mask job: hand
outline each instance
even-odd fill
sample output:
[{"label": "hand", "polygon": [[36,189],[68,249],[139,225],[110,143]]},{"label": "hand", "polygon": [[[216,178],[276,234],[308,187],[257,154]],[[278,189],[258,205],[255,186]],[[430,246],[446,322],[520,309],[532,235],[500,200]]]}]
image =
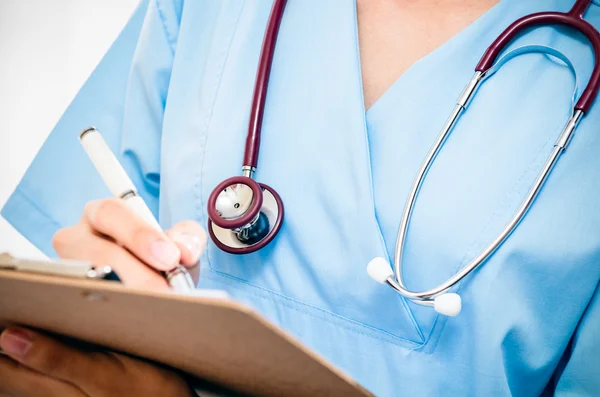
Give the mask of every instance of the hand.
[{"label": "hand", "polygon": [[123,201],[115,199],[106,199],[89,202],[86,206],[82,217],[78,224],[58,231],[53,238],[53,246],[60,257],[89,261],[97,265],[111,265],[125,285],[144,288],[161,289],[168,289],[168,284],[158,272],[170,270],[180,263],[188,268],[196,282],[199,276],[199,259],[206,245],[206,234],[203,228],[197,223],[190,221],[180,223],[165,233],[159,232],[147,224],[130,210]]},{"label": "hand", "polygon": [[0,356],[0,396],[23,397],[73,397],[156,396],[189,397],[193,395],[191,390],[183,379],[176,373],[140,360],[109,352],[88,352],[63,343],[36,332],[18,328],[9,328],[0,335],[0,346],[9,357]]}]

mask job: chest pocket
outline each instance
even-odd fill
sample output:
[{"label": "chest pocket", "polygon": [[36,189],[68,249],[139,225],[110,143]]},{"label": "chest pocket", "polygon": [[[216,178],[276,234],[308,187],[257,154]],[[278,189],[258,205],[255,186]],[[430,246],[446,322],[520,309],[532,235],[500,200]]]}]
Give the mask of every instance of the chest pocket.
[{"label": "chest pocket", "polygon": [[[422,348],[448,328],[454,336],[495,330],[490,325],[471,330],[469,326],[489,313],[504,313],[505,308],[546,292],[539,280],[553,279],[556,288],[574,276],[596,251],[598,238],[589,238],[590,228],[600,225],[600,219],[588,219],[592,204],[588,187],[574,186],[568,198],[562,193],[573,181],[564,173],[581,172],[579,160],[586,157],[585,138],[574,141],[569,150],[578,161],[562,161],[519,229],[461,289],[465,307],[459,321],[440,319],[429,309],[409,304],[394,292],[373,282],[366,273],[366,264],[375,256],[392,256],[402,208],[416,170],[470,73],[456,65],[433,77],[427,67],[413,69],[395,88],[396,95],[391,95],[364,119],[356,44],[347,39],[355,35],[353,8],[334,9],[329,16],[338,29],[319,30],[307,24],[303,2],[290,2],[280,30],[267,99],[257,180],[273,187],[282,197],[287,215],[277,239],[257,253],[241,256],[228,255],[209,243],[203,264],[203,276],[277,304],[281,311],[296,310],[335,323],[349,330],[412,349]],[[571,86],[567,71],[542,56],[516,58],[485,84],[441,152],[422,189],[411,224],[406,245],[406,282],[411,289],[427,289],[449,277],[494,237],[524,197],[558,135],[568,112]],[[216,15],[213,45],[208,46],[199,81],[184,88],[186,98],[199,97],[180,104],[178,125],[188,132],[186,144],[199,150],[180,150],[168,173],[195,181],[194,217],[206,224],[206,203],[211,190],[224,179],[239,174],[256,67],[270,4],[249,5],[239,2],[224,2]],[[325,56],[298,56],[333,48],[336,53]],[[493,296],[511,291],[510,299],[494,300]],[[417,86],[427,87],[417,95],[405,96]],[[449,83],[448,76],[464,76],[459,83]],[[514,77],[540,74],[534,81]],[[588,167],[580,178],[591,179]],[[163,183],[182,184],[169,177]],[[579,228],[585,218],[590,227]],[[196,163],[194,168],[177,166]],[[578,247],[576,255],[567,247]],[[534,288],[522,284],[529,279]]]}]

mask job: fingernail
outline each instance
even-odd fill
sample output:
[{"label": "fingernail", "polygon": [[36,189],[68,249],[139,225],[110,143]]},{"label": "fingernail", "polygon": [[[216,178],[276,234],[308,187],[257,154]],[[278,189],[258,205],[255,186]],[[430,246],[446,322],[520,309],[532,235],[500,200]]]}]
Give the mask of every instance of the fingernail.
[{"label": "fingernail", "polygon": [[30,348],[32,344],[31,338],[24,331],[16,329],[4,331],[0,337],[0,348],[7,353],[12,356],[19,357],[23,357],[27,353]]},{"label": "fingernail", "polygon": [[183,233],[175,233],[171,236],[175,241],[184,246],[189,250],[194,259],[199,259],[204,249],[205,244],[203,239],[198,236],[181,232]]},{"label": "fingernail", "polygon": [[159,261],[167,266],[171,266],[175,264],[179,261],[180,253],[178,248],[172,243],[167,241],[162,240],[158,240],[153,242],[151,246],[151,252],[154,257]]}]

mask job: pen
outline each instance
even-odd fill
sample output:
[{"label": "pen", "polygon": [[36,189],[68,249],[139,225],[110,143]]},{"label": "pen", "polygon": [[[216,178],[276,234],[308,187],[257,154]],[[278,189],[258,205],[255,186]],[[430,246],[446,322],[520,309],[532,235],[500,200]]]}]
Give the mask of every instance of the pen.
[{"label": "pen", "polygon": [[[157,230],[163,232],[162,228],[142,198],[137,192],[135,186],[97,129],[93,127],[89,127],[81,132],[79,138],[82,145],[87,154],[106,185],[111,192],[113,196],[123,200],[133,212]],[[164,276],[175,292],[187,292],[195,290],[194,282],[186,268],[178,264],[175,268],[163,273]]]}]

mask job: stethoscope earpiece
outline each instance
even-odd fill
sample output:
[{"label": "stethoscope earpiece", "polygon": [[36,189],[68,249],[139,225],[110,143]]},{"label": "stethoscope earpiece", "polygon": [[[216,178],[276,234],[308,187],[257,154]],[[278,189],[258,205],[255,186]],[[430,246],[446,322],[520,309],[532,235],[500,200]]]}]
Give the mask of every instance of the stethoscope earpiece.
[{"label": "stethoscope earpiece", "polygon": [[434,298],[434,310],[439,313],[443,315],[452,317],[456,316],[461,313],[462,307],[462,300],[459,294],[453,293],[445,293]]},{"label": "stethoscope earpiece", "polygon": [[376,257],[369,262],[367,266],[367,272],[370,277],[377,282],[381,284],[386,284],[389,278],[393,278],[394,274],[387,260],[381,257]]},{"label": "stethoscope earpiece", "polygon": [[[443,293],[432,298],[421,299],[416,296],[412,298],[401,293],[401,294],[414,303],[433,307],[436,312],[446,316],[456,316],[462,311],[462,301],[460,296],[455,293]],[[388,284],[398,291],[399,282],[394,277],[394,273],[387,260],[381,257],[376,257],[369,262],[367,266],[367,273],[372,279],[381,284]]]}]

